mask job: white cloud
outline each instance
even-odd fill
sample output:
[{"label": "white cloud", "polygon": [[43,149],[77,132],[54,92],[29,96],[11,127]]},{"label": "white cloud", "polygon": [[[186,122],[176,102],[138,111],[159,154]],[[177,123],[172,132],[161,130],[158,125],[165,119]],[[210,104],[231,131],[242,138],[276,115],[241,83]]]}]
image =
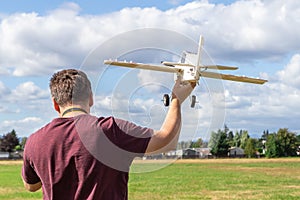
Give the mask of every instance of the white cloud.
[{"label": "white cloud", "polygon": [[[0,20],[0,76],[11,74],[18,76],[49,74],[58,69],[68,66],[79,66],[90,51],[120,33],[125,33],[134,29],[151,28],[161,28],[174,31],[187,36],[196,41],[200,33],[205,36],[205,50],[214,58],[226,63],[226,61],[247,63],[259,60],[261,64],[266,60],[273,62],[285,60],[288,56],[293,55],[289,62],[281,70],[262,68],[255,73],[270,81],[262,86],[231,82],[224,82],[225,86],[226,119],[230,128],[247,128],[251,130],[275,129],[285,125],[292,129],[296,129],[295,119],[299,119],[300,81],[300,57],[299,53],[300,27],[300,1],[296,0],[286,1],[282,0],[268,1],[257,0],[253,1],[238,1],[229,5],[211,4],[206,1],[196,1],[165,11],[154,8],[125,8],[117,12],[100,15],[81,15],[79,6],[73,3],[67,3],[43,16],[37,13],[19,13],[1,16]],[[133,116],[128,116],[129,102],[136,115],[160,101],[161,91],[159,87],[147,87],[148,91],[153,93],[153,97],[143,96],[144,100],[140,99],[132,99],[126,94],[126,87],[121,85],[128,85],[124,78],[113,90],[113,99],[105,95],[101,94],[96,97],[95,106],[96,111],[100,110],[99,114],[117,114],[124,118]],[[127,50],[134,50],[140,46],[144,48],[150,45],[143,41],[157,37],[154,42],[165,45],[166,50],[171,51],[173,55],[182,50],[192,50],[196,48],[186,49],[190,44],[177,42],[175,47],[166,42],[166,40],[175,40],[172,35],[137,34],[129,41],[124,38],[119,37],[115,45],[105,46],[101,51],[106,52],[121,52],[119,56],[126,56]],[[49,92],[40,88],[37,83],[27,81],[13,89],[8,88],[0,81],[0,95],[7,94],[10,101],[16,102],[27,101],[33,111],[36,104],[42,107],[41,100],[49,98]],[[199,99],[201,108],[196,111],[187,113],[188,123],[194,120],[196,114],[199,127],[209,127],[212,122],[214,105],[209,96],[210,91],[202,91]],[[158,83],[167,86],[170,80],[166,80],[164,74],[145,71],[140,71],[134,78],[139,81],[134,83],[142,86],[151,83]],[[148,61],[154,58],[149,53],[138,57],[139,62]],[[160,112],[160,108],[154,107],[152,111],[153,116]],[[130,94],[134,96],[136,88],[130,85]],[[97,59],[97,64],[101,65],[102,60]],[[159,119],[151,118],[158,121],[163,118],[162,114]],[[0,111],[5,112],[3,105]],[[155,61],[162,57],[156,56]],[[34,109],[38,115],[39,109]]]},{"label": "white cloud", "polygon": [[226,51],[234,56],[240,55],[241,59],[249,57],[264,59],[276,56],[282,56],[284,52],[300,49],[296,41],[299,40],[299,21],[295,16],[299,13],[300,1],[288,1],[278,0],[276,1],[239,1],[227,6],[210,4],[203,2],[193,2],[168,12],[171,15],[177,15],[176,25],[182,29],[189,30],[193,35],[201,33],[206,36],[208,44],[207,48],[211,54],[222,56],[226,56]]},{"label": "white cloud", "polygon": [[95,48],[99,44],[117,34],[138,28],[162,28],[180,32],[196,39],[201,32],[207,39],[206,49],[214,56],[233,58],[240,60],[247,58],[256,59],[268,59],[280,57],[291,51],[299,49],[299,23],[298,19],[300,7],[300,2],[296,0],[288,1],[279,0],[273,1],[257,1],[239,1],[226,6],[221,4],[211,4],[206,1],[195,1],[174,9],[163,11],[153,8],[126,8],[114,13],[103,15],[80,15],[80,8],[75,3],[67,3],[55,10],[49,11],[47,15],[42,16],[37,13],[19,13],[2,17],[0,27],[0,59],[0,66],[4,69],[14,67],[13,74],[17,76],[23,76],[31,74],[37,75],[51,72],[63,66],[78,66],[91,49]]},{"label": "white cloud", "polygon": [[5,133],[13,129],[16,130],[18,136],[21,137],[28,136],[35,131],[41,126],[43,125],[43,120],[39,118],[35,117],[28,117],[18,120],[7,120],[0,122],[0,131],[1,133]]},{"label": "white cloud", "polygon": [[32,100],[45,99],[50,98],[50,96],[48,90],[43,90],[36,85],[32,82],[24,82],[16,87],[16,89],[12,90],[12,93],[10,97],[10,100],[15,101],[25,101]]},{"label": "white cloud", "polygon": [[278,79],[284,83],[288,85],[291,85],[299,89],[300,89],[300,54],[295,54],[291,59],[289,63],[285,66],[285,68],[277,73]]},{"label": "white cloud", "polygon": [[10,73],[10,71],[9,70],[4,68],[0,68],[0,76],[9,75]]},{"label": "white cloud", "polygon": [[137,76],[138,76],[139,82],[140,85],[145,87],[148,91],[152,93],[155,92],[160,92],[162,89],[162,87],[171,89],[169,84],[174,82],[174,78],[173,74],[169,74],[158,72],[147,70],[140,70]]},{"label": "white cloud", "polygon": [[225,86],[226,90],[225,94],[226,98],[226,119],[229,127],[231,126],[237,129],[241,128],[251,130],[259,137],[262,131],[268,129],[271,131],[276,131],[280,128],[290,128],[290,130],[299,130],[297,122],[300,116],[299,112],[300,106],[299,102],[300,100],[300,87],[298,78],[299,70],[299,54],[295,54],[284,68],[273,75],[272,79],[264,85],[240,84],[232,82],[226,82]]},{"label": "white cloud", "polygon": [[10,93],[10,89],[4,85],[5,84],[0,81],[0,99],[5,97]]},{"label": "white cloud", "polygon": [[9,68],[14,67],[13,74],[17,76],[38,75],[51,72],[61,67],[61,66],[80,65],[84,57],[90,49],[94,47],[95,44],[85,38],[91,38],[92,41],[97,43],[99,40],[96,33],[92,34],[87,29],[94,29],[93,26],[96,22],[89,24],[89,20],[78,16],[78,6],[74,4],[70,4],[71,6],[60,8],[51,12],[45,16],[40,16],[36,13],[17,13],[1,20],[0,29],[0,38],[1,45],[0,49],[1,55],[1,65],[4,68]]},{"label": "white cloud", "polygon": [[[0,131],[5,132],[10,130],[15,129],[23,134],[29,134],[35,128],[39,125],[44,124],[37,120],[37,116],[42,117],[46,121],[50,120],[55,114],[53,107],[51,103],[50,96],[48,91],[42,89],[32,82],[28,82],[22,83],[18,85],[13,89],[9,88],[0,82],[0,120]],[[31,124],[30,121],[35,123]],[[37,125],[34,121],[34,119],[37,123]]]}]

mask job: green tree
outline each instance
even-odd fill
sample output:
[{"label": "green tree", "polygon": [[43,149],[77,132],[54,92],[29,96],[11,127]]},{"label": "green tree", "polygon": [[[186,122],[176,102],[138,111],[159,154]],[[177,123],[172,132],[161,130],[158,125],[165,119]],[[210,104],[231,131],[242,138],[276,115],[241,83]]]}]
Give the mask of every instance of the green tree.
[{"label": "green tree", "polygon": [[300,134],[296,136],[297,142],[297,144],[300,144]]},{"label": "green tree", "polygon": [[230,147],[236,146],[235,145],[234,136],[232,131],[229,131],[227,137],[228,143]]},{"label": "green tree", "polygon": [[218,132],[212,132],[211,134],[210,143],[209,141],[209,146],[211,149],[212,156],[213,155],[219,157],[223,157],[227,156],[228,152],[229,146],[227,138],[226,129],[224,130],[220,130],[219,128]]},{"label": "green tree", "polygon": [[219,143],[219,149],[218,156],[223,157],[229,156],[228,155],[228,151],[229,147],[230,147],[228,143],[227,136],[226,132],[224,131],[222,132],[221,130],[220,135],[221,133]]},{"label": "green tree", "polygon": [[269,131],[268,130],[264,130],[262,136],[261,135],[261,140],[265,140],[266,141],[268,137],[269,133]]},{"label": "green tree", "polygon": [[[300,134],[296,136],[296,140],[298,140],[296,142],[297,152],[300,153]],[[298,155],[299,155],[299,154],[298,153]]]},{"label": "green tree", "polygon": [[245,155],[249,158],[255,157],[256,155],[256,143],[257,143],[256,139],[252,138],[248,138],[246,144],[245,148],[244,152],[245,150]]},{"label": "green tree", "polygon": [[292,132],[289,132],[287,128],[282,128],[284,129],[279,129],[277,133],[278,147],[278,155],[281,156],[287,157],[288,156],[294,156],[296,155],[297,145],[296,146],[297,141],[296,134]]},{"label": "green tree", "polygon": [[15,131],[16,130],[12,130],[12,131],[2,136],[0,140],[1,141],[0,144],[0,150],[6,152],[12,152],[14,151],[16,146],[19,145],[19,141],[17,137],[17,135]]},{"label": "green tree", "polygon": [[236,131],[236,132],[233,139],[234,141],[234,145],[232,146],[239,147],[240,147],[241,143],[241,136],[240,132]]},{"label": "green tree", "polygon": [[271,133],[273,134],[269,134],[267,138],[266,147],[266,157],[271,158],[279,157],[278,150],[278,146],[277,137],[276,133]]},{"label": "green tree", "polygon": [[192,142],[190,146],[190,148],[198,148],[202,147],[204,143],[202,139],[200,138],[196,139],[198,140]]},{"label": "green tree", "polygon": [[229,129],[227,125],[225,123],[224,128],[224,133],[227,135],[230,130]]},{"label": "green tree", "polygon": [[250,138],[250,137],[247,130],[241,130],[241,135],[240,133],[241,137],[240,139],[241,143],[240,141],[240,146],[239,147],[243,149],[245,149],[247,140]]},{"label": "green tree", "polygon": [[295,133],[291,132],[286,128],[280,128],[277,133],[269,134],[267,139],[266,146],[266,156],[269,157],[282,157],[293,156],[297,155],[297,147],[298,149],[297,137]]},{"label": "green tree", "polygon": [[22,137],[20,144],[21,149],[24,150],[25,146],[26,143],[28,138],[26,137]]},{"label": "green tree", "polygon": [[217,132],[213,131],[212,131],[210,135],[210,138],[208,143],[208,147],[212,149],[216,146],[219,140]]}]

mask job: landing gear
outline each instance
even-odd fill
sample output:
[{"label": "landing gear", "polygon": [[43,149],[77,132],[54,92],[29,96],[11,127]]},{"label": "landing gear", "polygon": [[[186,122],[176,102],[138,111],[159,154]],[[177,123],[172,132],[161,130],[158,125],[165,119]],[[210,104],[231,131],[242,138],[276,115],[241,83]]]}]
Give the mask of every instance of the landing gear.
[{"label": "landing gear", "polygon": [[168,94],[164,94],[163,97],[163,102],[166,107],[169,106],[170,102],[170,98]]},{"label": "landing gear", "polygon": [[194,108],[196,103],[196,96],[194,95],[190,96],[192,97],[191,100],[191,107]]},{"label": "landing gear", "polygon": [[[170,98],[168,94],[164,94],[163,97],[163,103],[167,108],[169,106],[170,102]],[[194,108],[196,103],[196,97],[197,96],[193,95],[191,97],[191,107]]]}]

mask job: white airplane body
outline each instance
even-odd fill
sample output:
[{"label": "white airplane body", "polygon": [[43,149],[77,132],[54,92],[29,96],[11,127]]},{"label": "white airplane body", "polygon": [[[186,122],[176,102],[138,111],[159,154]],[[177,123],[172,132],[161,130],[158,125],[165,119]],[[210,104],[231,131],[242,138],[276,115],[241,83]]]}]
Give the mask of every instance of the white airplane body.
[{"label": "white airplane body", "polygon": [[[210,78],[227,80],[232,81],[243,82],[257,84],[264,84],[267,80],[262,79],[243,76],[239,76],[227,74],[224,74],[207,71],[207,69],[224,70],[237,70],[237,67],[218,65],[201,65],[201,51],[203,44],[203,38],[204,37],[200,36],[198,48],[198,53],[192,53],[184,51],[181,58],[180,62],[176,63],[177,62],[170,62],[164,61],[160,63],[163,65],[157,65],[138,63],[122,61],[112,60],[105,60],[104,64],[110,65],[114,65],[123,67],[143,69],[146,70],[151,70],[164,72],[175,73],[175,80],[179,76],[181,76],[183,82],[187,81],[190,82],[199,82],[200,77],[205,77]],[[192,108],[195,104],[195,102],[192,102]],[[195,97],[192,97],[193,101],[195,101]],[[164,103],[166,97],[164,94]]]}]

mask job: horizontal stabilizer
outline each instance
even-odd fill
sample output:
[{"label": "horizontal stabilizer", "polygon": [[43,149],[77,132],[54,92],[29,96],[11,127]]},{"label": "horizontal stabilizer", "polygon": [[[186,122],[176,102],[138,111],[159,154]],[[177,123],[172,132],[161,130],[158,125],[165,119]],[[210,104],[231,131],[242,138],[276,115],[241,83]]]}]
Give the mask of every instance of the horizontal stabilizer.
[{"label": "horizontal stabilizer", "polygon": [[237,67],[230,66],[216,65],[206,65],[200,68],[212,69],[221,70],[236,70],[239,68]]},{"label": "horizontal stabilizer", "polygon": [[168,66],[173,66],[171,67],[177,66],[181,66],[194,67],[194,65],[186,63],[182,63],[170,62],[163,61],[162,64]]}]

